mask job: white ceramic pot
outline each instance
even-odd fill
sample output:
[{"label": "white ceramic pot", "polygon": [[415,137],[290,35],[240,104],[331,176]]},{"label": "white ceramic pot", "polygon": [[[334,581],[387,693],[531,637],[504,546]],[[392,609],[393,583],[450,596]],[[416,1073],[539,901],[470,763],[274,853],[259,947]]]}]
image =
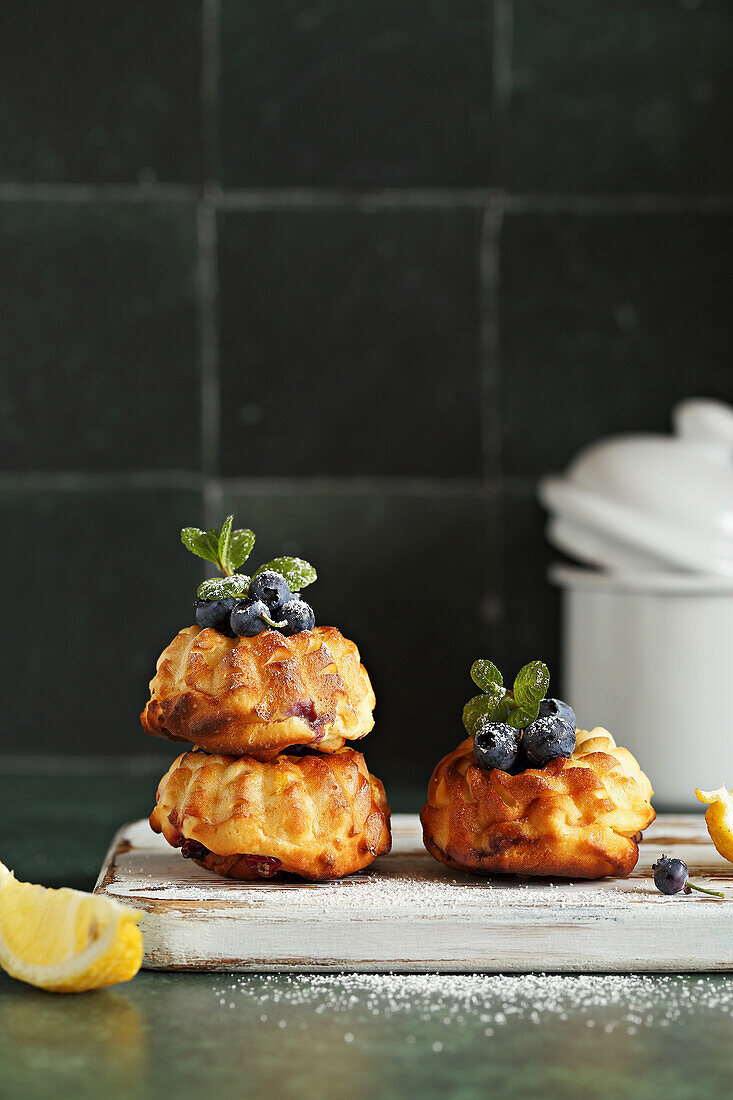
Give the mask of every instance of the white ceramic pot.
[{"label": "white ceramic pot", "polygon": [[555,566],[549,576],[563,589],[563,697],[574,707],[581,729],[602,725],[635,754],[653,783],[656,809],[702,809],[694,794],[695,786],[710,790],[733,781],[733,583],[723,578],[666,572],[647,572],[624,576],[609,575],[575,567]]},{"label": "white ceramic pot", "polygon": [[540,500],[551,514],[548,540],[575,559],[618,573],[648,569],[694,571],[733,579],[733,409],[718,402],[696,399],[681,403],[674,411],[675,435],[620,435],[585,447],[562,475],[543,477],[538,488]]}]

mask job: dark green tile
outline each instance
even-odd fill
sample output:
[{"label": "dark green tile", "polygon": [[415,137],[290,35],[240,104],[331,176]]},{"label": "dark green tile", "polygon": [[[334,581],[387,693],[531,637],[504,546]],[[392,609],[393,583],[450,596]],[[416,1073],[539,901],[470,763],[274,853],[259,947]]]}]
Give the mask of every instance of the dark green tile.
[{"label": "dark green tile", "polygon": [[528,661],[539,659],[546,663],[551,673],[552,693],[559,693],[562,680],[559,637],[560,629],[558,590],[547,579],[548,566],[559,557],[549,546],[544,533],[546,515],[537,502],[534,491],[530,488],[508,488],[502,494],[502,512],[501,637],[498,648],[504,663],[501,667],[507,681]]},{"label": "dark green tile", "polygon": [[498,576],[499,532],[493,497],[479,486],[430,491],[359,492],[344,484],[322,492],[306,485],[292,493],[243,490],[227,494],[224,507],[260,535],[251,562],[258,563],[284,552],[304,556],[318,568],[319,579],[308,592],[320,623],[332,623],[357,642],[377,692],[376,727],[363,746],[371,767],[386,782],[426,784],[438,757],[456,745],[462,736],[461,707],[472,692],[468,671],[472,659],[484,652],[496,652],[499,639],[493,625],[494,594]]},{"label": "dark green tile", "polygon": [[436,3],[431,0],[402,0],[398,5],[384,0],[318,0],[224,0],[222,14],[221,118],[223,174],[226,185],[319,185],[334,186],[473,185],[487,183],[490,174],[491,6],[484,0]]},{"label": "dark green tile", "polygon": [[0,465],[8,469],[84,469],[199,468],[199,388],[195,290],[196,238],[193,205],[9,203],[0,205],[0,291],[4,305],[0,339]]},{"label": "dark green tile", "polygon": [[667,431],[673,404],[686,396],[708,396],[733,402],[733,374],[730,369],[731,314],[728,289],[733,277],[733,217],[722,215],[517,216],[507,219],[502,236],[501,357],[500,397],[503,429],[503,469],[510,474],[536,475],[563,465],[584,445],[615,431]]},{"label": "dark green tile", "polygon": [[5,491],[0,494],[0,523],[5,534],[0,555],[0,573],[15,594],[14,611],[5,628],[12,633],[11,650],[2,665],[5,733],[0,752],[12,753],[164,755],[167,743],[145,736],[138,722],[159,653],[181,626],[190,622],[195,588],[202,575],[201,563],[182,548],[179,533],[181,526],[202,523],[201,501],[198,492],[177,490],[32,492]]},{"label": "dark green tile", "polygon": [[514,6],[513,94],[502,128],[502,177],[514,188],[547,192],[605,192],[726,193],[733,182],[733,159],[730,155],[730,136],[733,125],[733,76],[729,46],[733,32],[733,5],[715,0],[618,0],[614,3],[583,3],[576,0],[522,0]]},{"label": "dark green tile", "polygon": [[31,3],[4,5],[0,17],[0,67],[4,76],[0,85],[0,179],[7,181],[58,182],[102,182],[199,181],[202,177],[200,88],[201,52],[201,0],[158,0],[153,4],[137,0],[99,4],[93,0],[35,0]]},{"label": "dark green tile", "polygon": [[399,213],[293,212],[224,215],[220,229],[220,267],[223,472],[239,476],[325,474],[476,476],[480,475],[478,220],[473,212],[412,211]]}]

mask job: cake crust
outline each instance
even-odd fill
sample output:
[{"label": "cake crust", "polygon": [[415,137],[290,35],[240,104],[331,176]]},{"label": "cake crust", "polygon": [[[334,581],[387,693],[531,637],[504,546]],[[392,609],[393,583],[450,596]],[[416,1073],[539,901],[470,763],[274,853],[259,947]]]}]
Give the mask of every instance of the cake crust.
[{"label": "cake crust", "polygon": [[147,733],[177,741],[190,742],[210,752],[251,756],[265,762],[291,746],[310,746],[325,754],[339,751],[346,742],[364,737],[373,727],[374,691],[355,644],[333,627],[322,626],[287,637],[275,630],[266,630],[253,637],[229,638],[213,629],[192,626],[180,631],[160,656],[141,721]]},{"label": "cake crust", "polygon": [[159,783],[155,807],[150,816],[150,826],[176,848],[190,841],[206,850],[192,849],[194,861],[217,874],[237,879],[253,880],[289,873],[311,880],[335,879],[362,869],[391,848],[390,813],[382,783],[369,773],[363,755],[347,747],[326,756],[315,753],[300,756],[284,754],[266,763],[253,758],[190,751],[179,756]]},{"label": "cake crust", "polygon": [[430,780],[427,801],[421,813],[425,846],[434,857],[454,869],[481,874],[506,873],[525,875],[595,879],[610,876],[626,877],[639,859],[636,838],[656,817],[649,801],[653,793],[650,782],[630,752],[618,746],[609,732],[599,726],[591,731],[577,731],[576,749],[569,759],[557,758],[542,768],[528,769],[514,776],[497,769],[486,771],[476,764],[470,737],[439,762]]}]

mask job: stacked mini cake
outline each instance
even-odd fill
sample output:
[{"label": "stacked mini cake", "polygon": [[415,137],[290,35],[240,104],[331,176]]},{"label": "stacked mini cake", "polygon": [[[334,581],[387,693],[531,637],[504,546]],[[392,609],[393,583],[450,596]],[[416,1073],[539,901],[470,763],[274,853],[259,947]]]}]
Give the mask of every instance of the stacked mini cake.
[{"label": "stacked mini cake", "polygon": [[249,555],[255,538],[250,531],[233,531],[230,516],[220,531],[185,528],[181,538],[189,549],[219,566],[225,576],[203,582],[196,606],[197,625],[182,629],[160,656],[141,721],[147,733],[195,745],[177,758],[161,781],[149,824],[186,857],[218,874],[237,879],[260,879],[291,873],[310,880],[337,878],[363,868],[390,849],[390,813],[382,783],[369,773],[363,756],[346,743],[363,738],[373,727],[374,692],[356,646],[332,626],[316,626],[314,612],[298,593],[316,577],[312,567],[299,559],[280,558],[260,568],[252,578],[235,571]]}]

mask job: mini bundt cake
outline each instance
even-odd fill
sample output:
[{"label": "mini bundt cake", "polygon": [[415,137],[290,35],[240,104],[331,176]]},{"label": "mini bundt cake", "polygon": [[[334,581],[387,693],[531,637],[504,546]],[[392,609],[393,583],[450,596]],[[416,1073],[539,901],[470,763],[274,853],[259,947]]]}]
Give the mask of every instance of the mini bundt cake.
[{"label": "mini bundt cake", "polygon": [[612,736],[600,726],[589,732],[578,730],[575,750],[569,758],[558,757],[538,768],[528,768],[513,775],[494,767],[491,771],[477,765],[471,737],[438,763],[430,781],[427,801],[421,813],[425,846],[434,857],[454,869],[481,874],[502,873],[592,879],[630,874],[638,859],[637,835],[656,817],[650,801],[653,792],[649,781],[628,749],[617,747]]},{"label": "mini bundt cake", "polygon": [[355,644],[331,626],[320,626],[288,636],[270,628],[250,637],[228,637],[215,629],[192,626],[182,630],[161,654],[150,688],[151,696],[140,718],[146,732],[173,740],[191,742],[209,752],[251,756],[267,762],[292,745],[312,747],[323,753],[335,753],[348,741],[364,737],[373,727],[374,691]]},{"label": "mini bundt cake", "polygon": [[217,874],[236,879],[271,878],[287,872],[311,880],[334,879],[365,868],[378,856],[391,850],[390,813],[382,783],[369,773],[361,753],[345,748],[326,755],[309,751],[302,755],[285,753],[266,763],[251,757],[188,752],[178,757],[159,784],[155,808],[150,816],[150,826],[173,846],[182,848],[183,855]]}]

